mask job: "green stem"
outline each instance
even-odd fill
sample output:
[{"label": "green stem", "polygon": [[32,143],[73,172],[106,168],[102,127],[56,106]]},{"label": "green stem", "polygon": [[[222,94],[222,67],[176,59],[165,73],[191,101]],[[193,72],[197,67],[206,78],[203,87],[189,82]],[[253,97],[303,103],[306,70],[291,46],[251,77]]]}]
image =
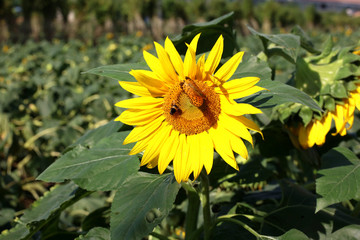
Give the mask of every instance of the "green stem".
[{"label": "green stem", "polygon": [[258,239],[262,239],[260,238],[263,236],[256,232],[256,231],[246,224],[238,220],[233,218],[229,218],[219,217],[216,221],[214,225],[213,226],[214,229],[216,225],[221,222],[231,222],[239,225],[248,231],[252,234]]},{"label": "green stem", "polygon": [[209,186],[209,180],[207,175],[203,170],[200,175],[201,184],[201,188],[200,199],[202,204],[204,223],[204,240],[209,240],[210,238],[212,221],[211,223],[210,205]]},{"label": "green stem", "polygon": [[190,237],[197,228],[198,216],[200,204],[200,200],[197,191],[193,188],[191,184],[187,183],[182,183],[182,186],[187,190],[188,200],[188,205],[185,224],[185,239],[188,240],[190,239]]}]

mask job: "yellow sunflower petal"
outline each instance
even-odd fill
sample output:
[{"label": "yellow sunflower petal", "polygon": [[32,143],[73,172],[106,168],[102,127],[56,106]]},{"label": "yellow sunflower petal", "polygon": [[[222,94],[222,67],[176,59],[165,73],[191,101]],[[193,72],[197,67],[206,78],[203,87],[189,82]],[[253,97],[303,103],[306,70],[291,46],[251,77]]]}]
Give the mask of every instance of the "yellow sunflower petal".
[{"label": "yellow sunflower petal", "polygon": [[259,127],[256,123],[249,119],[243,116],[237,116],[237,117],[241,123],[245,125],[248,129],[252,130],[261,134],[261,135],[263,139],[263,135]]},{"label": "yellow sunflower petal", "polygon": [[[120,86],[127,91],[136,95],[141,96],[152,96],[152,95],[148,89],[139,83],[137,82],[131,82],[119,81]],[[160,96],[162,95],[158,95],[156,96]]]},{"label": "yellow sunflower petal", "polygon": [[219,94],[229,94],[241,92],[245,90],[249,89],[255,85],[260,79],[261,78],[255,77],[243,77],[245,78],[235,79],[226,82],[220,87],[215,88],[215,91]]},{"label": "yellow sunflower petal", "polygon": [[178,52],[170,39],[167,37],[165,41],[165,49],[169,56],[174,67],[176,72],[178,73],[180,78],[183,79],[184,79],[184,65],[182,60]]},{"label": "yellow sunflower petal", "polygon": [[245,159],[248,159],[248,152],[246,147],[244,143],[239,137],[234,135],[230,132],[229,137],[230,135],[230,140],[231,148],[232,148],[234,152],[238,153],[239,155]]},{"label": "yellow sunflower petal", "polygon": [[142,140],[137,142],[134,147],[133,147],[129,153],[129,155],[134,155],[139,153],[145,150],[147,146],[152,139],[151,137],[148,137]]},{"label": "yellow sunflower petal", "polygon": [[130,143],[142,140],[147,137],[151,134],[157,130],[162,123],[164,119],[165,118],[157,118],[147,124],[139,126],[137,126],[133,129],[125,139],[123,143],[124,145]]},{"label": "yellow sunflower petal", "polygon": [[159,108],[163,104],[163,100],[162,98],[144,97],[137,97],[139,98],[134,98],[123,100],[119,102],[116,103],[115,106],[123,108],[143,109],[148,109]]},{"label": "yellow sunflower petal", "polygon": [[157,96],[163,96],[168,92],[168,88],[164,83],[158,76],[158,75],[153,72],[145,70],[133,70],[129,72],[131,73],[130,74],[135,77],[136,80],[145,87],[146,87],[151,94]]},{"label": "yellow sunflower petal", "polygon": [[170,60],[168,53],[165,50],[161,45],[155,42],[155,46],[157,53],[159,59],[161,59],[160,62],[161,63],[164,70],[167,75],[172,81],[172,83],[177,82],[178,80],[178,76],[175,71],[174,67],[171,61]]},{"label": "yellow sunflower petal", "polygon": [[230,115],[236,116],[240,116],[246,114],[259,114],[263,112],[259,109],[249,104],[245,103],[236,103],[235,101],[231,100],[229,100],[233,103],[230,103],[228,99],[227,100],[224,96],[220,96],[222,109],[224,112]]},{"label": "yellow sunflower petal", "polygon": [[200,148],[200,158],[202,158],[201,162],[203,163],[207,173],[208,174],[210,173],[213,165],[213,158],[214,152],[213,154],[214,149],[212,140],[210,135],[206,132],[201,132],[203,133],[198,134],[199,140],[200,143],[201,141]]},{"label": "yellow sunflower petal", "polygon": [[150,169],[151,169],[155,168],[158,164],[158,162],[159,158],[157,157],[153,159],[145,166]]},{"label": "yellow sunflower petal", "polygon": [[192,48],[195,53],[196,53],[197,49],[198,42],[200,37],[201,33],[198,33],[193,39],[190,43],[190,47]]},{"label": "yellow sunflower petal", "polygon": [[186,138],[185,134],[180,134],[179,137],[179,141],[178,150],[175,155],[173,162],[174,173],[176,181],[179,183],[183,180],[185,176],[186,166],[186,159],[188,158],[183,159],[184,152],[186,151],[186,144],[187,146]]},{"label": "yellow sunflower petal", "polygon": [[266,90],[267,92],[267,89],[266,89],[258,86],[254,86],[241,92],[233,93],[229,94],[229,98],[232,99],[238,99],[249,96],[253,94],[258,93],[258,92]]},{"label": "yellow sunflower petal", "polygon": [[205,74],[204,70],[205,58],[205,54],[203,54],[198,60],[197,64],[197,68],[196,79],[204,79],[206,74]]},{"label": "yellow sunflower petal", "polygon": [[184,59],[184,76],[189,78],[194,79],[196,75],[196,54],[197,46],[200,35],[201,34],[197,34],[193,39],[190,44],[187,44],[188,48]]},{"label": "yellow sunflower petal", "polygon": [[184,64],[184,73],[185,77],[190,77],[188,78],[194,79],[196,76],[196,71],[197,69],[195,52],[189,44],[188,47],[187,51],[185,55]]},{"label": "yellow sunflower petal", "polygon": [[314,145],[310,143],[309,140],[308,135],[309,137],[309,132],[310,128],[308,127],[305,128],[302,124],[299,128],[299,142],[302,147],[302,148],[306,149],[313,146]]},{"label": "yellow sunflower petal", "polygon": [[335,135],[339,134],[342,136],[346,135],[346,129],[345,127],[346,123],[344,120],[344,106],[339,104],[337,104],[335,108],[335,112],[333,114],[333,118],[335,123],[336,131],[336,132],[331,135]]},{"label": "yellow sunflower petal", "polygon": [[162,174],[165,170],[166,168],[174,158],[176,151],[177,153],[179,142],[179,132],[175,131],[172,131],[168,139],[165,141],[162,149],[159,156],[158,169],[159,173]]},{"label": "yellow sunflower petal", "polygon": [[329,132],[331,128],[332,116],[331,112],[328,112],[322,119],[322,123],[324,127],[324,132],[325,130],[326,134]]},{"label": "yellow sunflower petal", "polygon": [[222,34],[218,39],[214,46],[210,52],[207,58],[204,66],[205,72],[209,73],[208,74],[212,75],[215,71],[220,62],[222,56],[223,50],[223,46],[224,42]]},{"label": "yellow sunflower petal", "polygon": [[164,119],[164,117],[160,116],[164,113],[163,112],[161,108],[156,109],[138,110],[134,110],[130,109],[123,112],[120,116],[115,119],[115,121],[120,121],[126,124],[131,125],[143,125],[148,124],[157,118],[163,117],[161,118]]},{"label": "yellow sunflower petal", "polygon": [[218,125],[217,128],[210,128],[209,133],[212,139],[215,149],[226,163],[232,167],[237,170],[239,170],[238,166],[231,148],[229,137],[226,130],[222,128]]},{"label": "yellow sunflower petal", "polygon": [[203,163],[202,160],[203,160],[200,156],[200,137],[197,135],[191,135],[187,137],[187,138],[190,149],[189,150],[189,161],[190,165],[192,165],[190,172],[191,173],[192,171],[195,179],[199,176],[199,175],[203,167]]},{"label": "yellow sunflower petal", "polygon": [[222,125],[223,127],[237,136],[242,138],[246,140],[250,143],[253,144],[253,140],[251,135],[247,128],[246,127],[241,121],[241,120],[236,117],[233,117],[226,114],[220,114],[218,124]]},{"label": "yellow sunflower petal", "polygon": [[141,161],[141,165],[144,165],[148,163],[159,155],[160,151],[162,148],[162,146],[167,139],[170,135],[170,132],[172,127],[169,125],[163,124],[163,125],[159,127],[159,129],[153,137],[152,141],[149,142],[149,144],[146,149]]},{"label": "yellow sunflower petal", "polygon": [[244,52],[239,52],[233,56],[223,65],[220,68],[214,75],[219,81],[224,82],[226,81],[233,75],[241,61],[244,54]]},{"label": "yellow sunflower petal", "polygon": [[168,85],[172,85],[172,80],[168,78],[168,77],[162,65],[160,60],[151,54],[145,51],[144,50],[143,55],[145,60],[147,64],[150,68],[157,76],[158,78],[166,84]]}]

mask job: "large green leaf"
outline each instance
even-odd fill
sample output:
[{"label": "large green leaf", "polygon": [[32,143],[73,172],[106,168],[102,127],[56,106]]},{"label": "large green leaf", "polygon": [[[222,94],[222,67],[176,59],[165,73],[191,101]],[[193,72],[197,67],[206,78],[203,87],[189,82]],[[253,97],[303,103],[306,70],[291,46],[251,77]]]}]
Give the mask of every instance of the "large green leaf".
[{"label": "large green leaf", "polygon": [[[266,53],[268,57],[270,57],[274,55],[278,55],[282,56],[289,61],[293,63],[295,63],[300,49],[300,37],[293,34],[274,34],[276,35],[264,34],[260,33],[250,27],[248,27],[252,34],[259,36],[265,45],[265,53]],[[276,47],[268,48],[268,42],[274,43]]]},{"label": "large green leaf", "polygon": [[317,198],[317,203],[316,212],[332,204],[348,200],[360,198],[360,161],[352,151],[342,147],[337,147],[325,154],[322,159],[325,165],[323,169],[318,172],[323,176],[316,179],[316,192],[323,197]]},{"label": "large green leaf", "polygon": [[112,190],[116,188],[129,176],[136,173],[138,170],[140,165],[137,156],[130,156],[128,154],[134,144],[123,145],[122,143],[129,132],[127,131],[112,134],[95,144],[92,148],[88,149],[80,145],[72,150],[68,152],[46,169],[37,179],[50,182],[61,182],[67,179],[71,179],[84,189],[91,190]]},{"label": "large green leaf", "polygon": [[280,104],[287,103],[292,103],[296,102],[307,106],[315,110],[321,111],[321,109],[315,101],[309,96],[300,90],[289,85],[276,81],[271,81],[271,70],[266,62],[262,61],[256,57],[245,54],[243,59],[239,66],[232,77],[232,79],[236,79],[246,77],[259,77],[260,81],[256,84],[270,91],[264,91],[238,100],[241,102],[246,102],[260,108],[270,108]]},{"label": "large green leaf", "polygon": [[180,186],[175,180],[173,174],[156,175],[140,172],[139,173],[128,178],[126,182],[119,187],[114,199],[112,206],[110,225],[112,239],[128,239],[126,240],[140,239],[151,232],[155,226],[159,224],[172,208],[175,198]]},{"label": "large green leaf", "polygon": [[285,103],[299,103],[309,107],[314,110],[318,111],[322,111],[318,104],[308,95],[298,89],[286,84],[282,83],[278,81],[264,80],[265,81],[260,80],[257,85],[264,88],[269,91],[263,91],[257,94],[252,95],[238,100],[238,102],[244,102],[249,103],[256,107],[261,108],[271,108],[277,105]]}]

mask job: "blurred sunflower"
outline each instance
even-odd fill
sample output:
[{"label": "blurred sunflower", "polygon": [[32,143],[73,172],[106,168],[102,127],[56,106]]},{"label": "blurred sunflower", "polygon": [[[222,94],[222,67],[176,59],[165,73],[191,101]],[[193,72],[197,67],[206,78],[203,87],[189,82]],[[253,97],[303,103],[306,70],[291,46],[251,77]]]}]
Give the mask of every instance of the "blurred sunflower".
[{"label": "blurred sunflower", "polygon": [[200,33],[187,46],[188,48],[183,61],[172,42],[167,37],[164,48],[155,41],[156,57],[144,51],[144,58],[151,70],[133,70],[129,72],[138,82],[119,82],[124,89],[141,97],[124,100],[117,103],[117,107],[128,108],[116,120],[135,127],[124,141],[124,144],[137,142],[129,154],[133,155],[145,151],[140,164],[152,168],[158,166],[158,170],[161,175],[172,160],[176,182],[187,181],[192,173],[196,179],[204,166],[207,173],[211,171],[213,163],[213,153],[215,149],[227,164],[238,170],[238,166],[233,152],[237,153],[246,159],[249,155],[242,139],[252,143],[252,137],[248,129],[261,133],[259,127],[252,121],[242,115],[247,114],[259,114],[260,110],[246,103],[238,103],[233,100],[264,90],[262,88],[254,85],[260,80],[256,77],[249,77],[228,81],[234,73],[242,59],[243,52],[237,53],[216,71],[222,57],[224,41],[222,36],[220,36],[206,59],[204,54],[196,62],[196,51]]},{"label": "blurred sunflower", "polygon": [[[334,110],[330,111],[325,109],[325,113],[319,118],[314,118],[305,126],[301,122],[297,127],[291,126],[287,127],[290,133],[290,137],[293,144],[298,147],[300,145],[304,149],[310,148],[316,145],[320,146],[324,144],[327,135],[331,129],[332,120],[334,120],[335,127],[336,131],[332,134],[333,136],[337,135],[344,136],[347,134],[347,130],[351,129],[353,125],[355,108],[360,109],[360,82],[356,80],[352,82],[355,89],[347,92],[348,97],[338,100],[334,107]],[[356,48],[352,53],[356,55],[360,55],[359,48]],[[356,76],[359,80],[360,76]]]}]

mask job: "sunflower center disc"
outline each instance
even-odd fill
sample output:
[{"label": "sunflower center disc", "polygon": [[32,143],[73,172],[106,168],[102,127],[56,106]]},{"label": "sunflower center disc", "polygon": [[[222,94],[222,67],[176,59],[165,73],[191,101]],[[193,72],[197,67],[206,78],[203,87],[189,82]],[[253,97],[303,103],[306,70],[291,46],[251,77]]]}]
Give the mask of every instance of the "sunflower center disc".
[{"label": "sunflower center disc", "polygon": [[198,107],[193,105],[194,101],[194,97],[186,93],[183,87],[180,83],[175,85],[164,98],[164,103],[163,108],[165,117],[167,122],[172,125],[174,129],[187,135],[197,134],[207,130],[217,123],[219,115],[221,111],[220,103],[220,99],[213,89],[205,83],[198,81],[194,81],[194,82],[199,90],[200,88],[203,101],[202,105]]}]

